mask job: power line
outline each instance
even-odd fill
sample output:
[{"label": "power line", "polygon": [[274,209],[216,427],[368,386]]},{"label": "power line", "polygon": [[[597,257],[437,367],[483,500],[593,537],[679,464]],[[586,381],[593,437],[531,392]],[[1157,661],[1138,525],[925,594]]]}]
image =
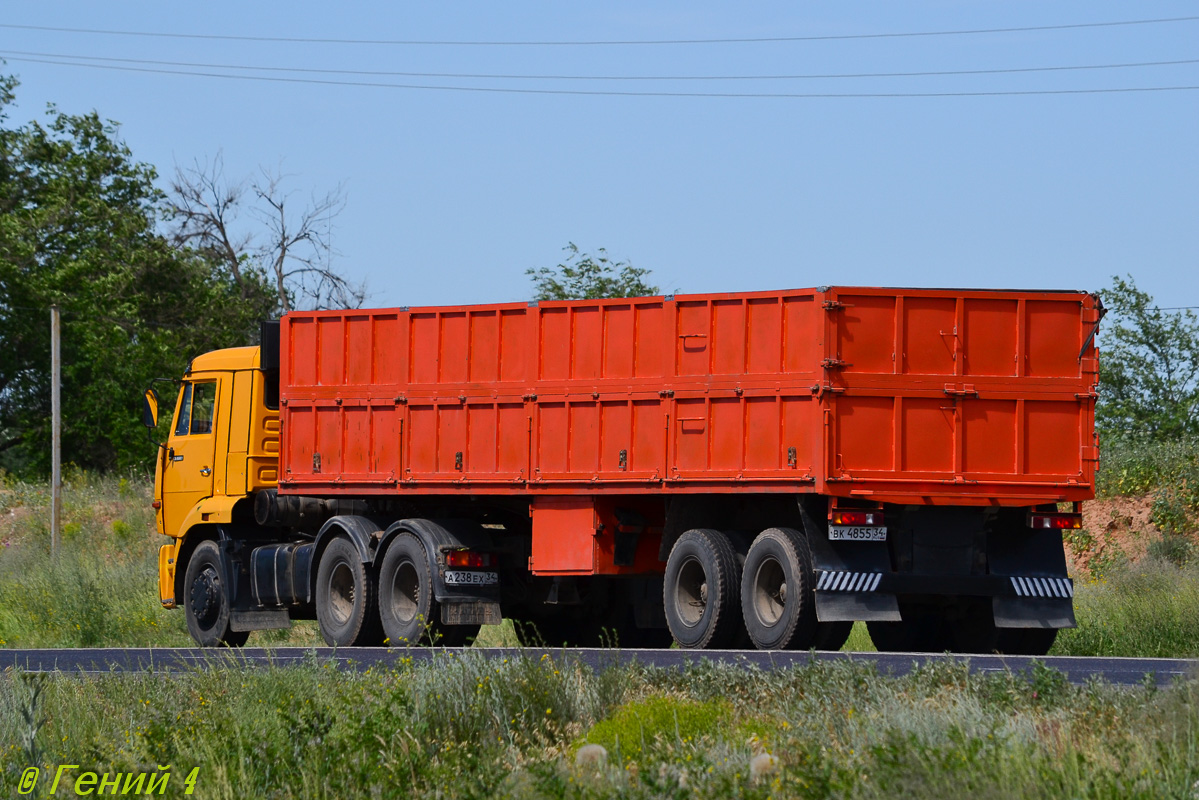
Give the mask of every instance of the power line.
[{"label": "power line", "polygon": [[418,46],[461,46],[528,47],[677,45],[777,43],[973,35],[1090,29],[1199,21],[1199,16],[1178,17],[1037,26],[885,33],[769,37],[639,40],[492,41],[482,40],[401,40],[258,36],[117,30],[0,23],[0,28],[95,35],[234,41],[318,44],[389,45]]},{"label": "power line", "polygon": [[554,89],[430,85],[250,75],[86,63],[27,57],[13,57],[12,61],[119,71],[279,83],[452,92],[539,95],[642,97],[776,99],[897,98],[972,97],[1149,93],[1199,90],[1199,85],[1038,90],[919,92],[822,93],[633,91]]},{"label": "power line", "polygon": [[1105,70],[1199,64],[1199,59],[1190,59],[1099,64],[959,70],[887,72],[738,75],[666,75],[650,76],[530,74],[454,73],[335,69],[246,65],[169,61],[6,50],[0,52],[4,56],[55,59],[71,59],[82,62],[101,62],[210,69],[341,75],[466,79],[584,81],[740,81],[841,79],[957,76],[1029,73],[1064,71]]}]

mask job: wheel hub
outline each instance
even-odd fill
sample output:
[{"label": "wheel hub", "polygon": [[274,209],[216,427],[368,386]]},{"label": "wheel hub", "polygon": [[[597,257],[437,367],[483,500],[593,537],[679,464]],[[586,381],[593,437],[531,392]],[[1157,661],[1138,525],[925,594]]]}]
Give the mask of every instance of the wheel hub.
[{"label": "wheel hub", "polygon": [[203,627],[210,627],[218,618],[221,606],[222,596],[221,587],[219,578],[211,567],[206,567],[196,578],[191,587],[190,600],[191,609],[198,623]]},{"label": "wheel hub", "polygon": [[769,627],[776,625],[783,619],[787,603],[787,591],[786,574],[780,562],[773,558],[767,558],[759,565],[752,582],[752,606],[755,614],[762,625]]},{"label": "wheel hub", "polygon": [[707,577],[700,562],[694,558],[689,558],[682,564],[674,591],[674,606],[683,624],[690,628],[700,623],[707,609],[709,593]]}]

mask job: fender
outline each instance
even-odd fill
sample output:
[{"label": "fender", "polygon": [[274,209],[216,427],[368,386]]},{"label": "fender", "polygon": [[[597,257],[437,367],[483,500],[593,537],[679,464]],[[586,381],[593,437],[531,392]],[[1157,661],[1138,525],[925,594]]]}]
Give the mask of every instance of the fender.
[{"label": "fender", "polygon": [[190,534],[194,527],[215,524],[227,524],[233,522],[233,513],[235,505],[246,498],[240,496],[236,497],[217,495],[202,499],[193,506],[178,529],[179,533],[177,538],[182,539]]},{"label": "fender", "polygon": [[205,523],[190,528],[185,536],[177,541],[173,577],[175,595],[173,608],[185,601],[183,584],[192,554],[200,543],[211,540],[218,544],[222,570],[222,579],[229,593],[231,605],[235,609],[245,605],[246,599],[242,563],[237,556],[245,536],[239,536],[231,526]]},{"label": "fender", "polygon": [[355,546],[363,563],[369,565],[373,564],[376,552],[382,552],[377,546],[379,531],[378,525],[373,521],[363,516],[343,515],[330,518],[321,528],[314,541],[308,587],[308,594],[306,601],[310,603],[314,601],[317,575],[316,567],[324,550],[332,539],[339,535],[346,535]]},{"label": "fender", "polygon": [[430,559],[434,596],[439,601],[499,599],[499,585],[485,587],[471,587],[447,586],[444,582],[444,570],[440,562],[439,555],[446,550],[465,548],[480,550],[490,550],[494,547],[491,535],[477,523],[467,520],[445,520],[405,519],[392,524],[385,532],[377,556],[382,557],[391,541],[400,534],[406,532],[413,534],[421,541]]}]

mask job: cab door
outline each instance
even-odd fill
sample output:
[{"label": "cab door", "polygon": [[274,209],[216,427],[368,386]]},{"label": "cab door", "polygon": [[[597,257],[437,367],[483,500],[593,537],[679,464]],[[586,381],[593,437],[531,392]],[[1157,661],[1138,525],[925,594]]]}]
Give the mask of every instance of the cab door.
[{"label": "cab door", "polygon": [[213,495],[215,463],[216,413],[220,382],[215,378],[208,380],[200,378],[183,383],[176,413],[174,429],[169,439],[163,473],[163,504],[165,533],[179,538],[183,533],[180,528],[188,514],[198,501]]}]

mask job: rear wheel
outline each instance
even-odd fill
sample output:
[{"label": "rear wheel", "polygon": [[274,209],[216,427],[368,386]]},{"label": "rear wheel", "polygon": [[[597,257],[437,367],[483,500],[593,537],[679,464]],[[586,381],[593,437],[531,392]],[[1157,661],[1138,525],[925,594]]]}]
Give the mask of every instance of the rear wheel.
[{"label": "rear wheel", "polygon": [[1035,656],[1046,655],[1054,643],[1058,632],[1057,629],[1026,628],[1022,629],[1004,628],[998,629],[996,649],[1002,653],[1016,655],[1031,655]]},{"label": "rear wheel", "polygon": [[218,545],[213,541],[204,541],[196,547],[188,564],[183,587],[186,620],[190,635],[201,647],[240,647],[248,640],[249,632],[234,632],[230,626],[231,599],[224,580]]},{"label": "rear wheel", "polygon": [[355,545],[347,537],[339,536],[332,540],[322,553],[318,569],[316,589],[316,613],[322,636],[330,646],[343,647],[377,645],[381,638],[379,612],[376,600],[376,587],[367,566],[363,562]]},{"label": "rear wheel", "polygon": [[813,573],[811,557],[807,542],[801,532],[787,528],[771,528],[760,533],[749,549],[743,569],[741,585],[741,608],[749,638],[757,648],[767,650],[808,649],[816,645],[818,626],[811,577]]},{"label": "rear wheel", "polygon": [[379,603],[380,617],[387,645],[395,647],[429,644],[453,647],[464,645],[478,634],[480,625],[462,625],[448,626],[440,623],[440,605],[434,597],[432,565],[424,546],[415,535],[406,532],[398,535],[389,545],[379,570]]},{"label": "rear wheel", "polygon": [[722,532],[710,529],[693,529],[683,534],[674,545],[667,562],[663,586],[665,613],[670,632],[681,647],[693,649],[712,649],[727,648],[735,642],[742,626],[738,605],[740,573],[734,552],[729,540]]},{"label": "rear wheel", "polygon": [[815,650],[830,651],[839,651],[844,646],[852,631],[853,622],[845,621],[843,622],[822,622],[817,624],[816,636],[813,646]]},{"label": "rear wheel", "polygon": [[902,622],[866,622],[874,646],[881,652],[943,652],[952,649],[952,639],[942,616],[932,609],[900,604]]}]

